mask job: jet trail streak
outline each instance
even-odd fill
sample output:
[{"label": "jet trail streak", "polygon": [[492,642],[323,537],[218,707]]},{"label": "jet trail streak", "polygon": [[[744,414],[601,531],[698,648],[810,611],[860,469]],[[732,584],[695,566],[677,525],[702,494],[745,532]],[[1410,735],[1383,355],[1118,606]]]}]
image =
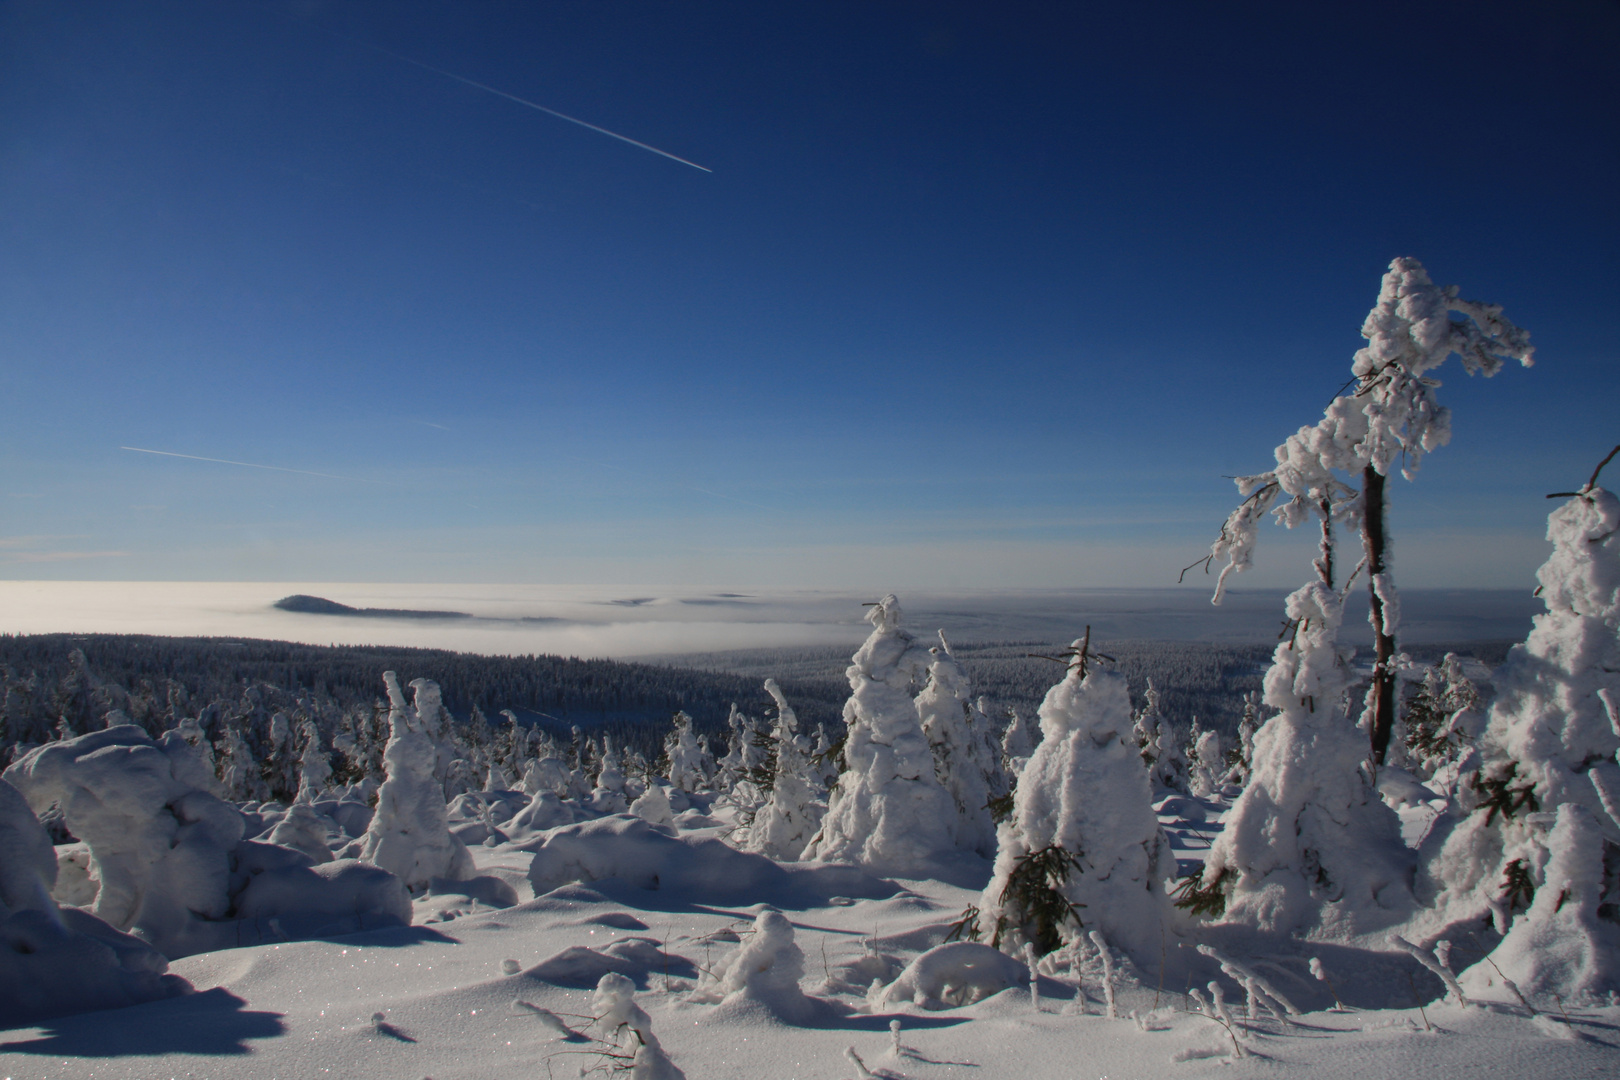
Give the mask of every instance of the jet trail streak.
[{"label": "jet trail streak", "polygon": [[710,169],[650,145],[522,98],[507,92],[370,43],[365,43],[371,48],[393,58],[493,94],[560,119],[577,125],[708,173],[713,173]]},{"label": "jet trail streak", "polygon": [[119,449],[135,452],[215,463],[228,464],[265,470],[282,472],[355,482],[372,483],[380,482],[311,471],[208,457],[125,446]]}]

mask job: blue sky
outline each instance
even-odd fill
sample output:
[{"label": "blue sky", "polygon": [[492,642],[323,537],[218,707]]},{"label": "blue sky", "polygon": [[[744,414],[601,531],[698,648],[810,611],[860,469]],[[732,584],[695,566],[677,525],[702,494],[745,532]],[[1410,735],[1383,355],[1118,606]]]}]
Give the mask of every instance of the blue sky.
[{"label": "blue sky", "polygon": [[[654,583],[716,586],[983,588],[1168,584],[1204,548],[1235,499],[1227,475],[1264,469],[1281,438],[1315,418],[1344,380],[1384,266],[1406,254],[1531,330],[1539,364],[1482,381],[1442,369],[1456,436],[1391,496],[1398,571],[1407,585],[1527,585],[1542,555],[1547,492],[1577,486],[1616,440],[1620,159],[1620,9],[1609,3],[1268,5],[585,3],[349,3],[174,0],[76,5],[25,0],[0,6],[0,578]],[[378,52],[392,51],[638,139],[714,170],[703,173]],[[1288,585],[1306,572],[1303,542],[1274,530],[1245,585]],[[306,471],[284,472],[130,452],[129,446]]]}]

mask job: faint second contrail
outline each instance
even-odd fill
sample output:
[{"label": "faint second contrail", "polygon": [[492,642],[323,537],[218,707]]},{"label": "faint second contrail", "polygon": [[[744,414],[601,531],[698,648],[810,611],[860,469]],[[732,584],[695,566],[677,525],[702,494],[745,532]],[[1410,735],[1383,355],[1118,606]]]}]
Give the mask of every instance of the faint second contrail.
[{"label": "faint second contrail", "polygon": [[277,471],[353,482],[374,483],[380,482],[311,471],[238,461],[126,446],[121,446],[120,450],[232,465],[271,471]]}]

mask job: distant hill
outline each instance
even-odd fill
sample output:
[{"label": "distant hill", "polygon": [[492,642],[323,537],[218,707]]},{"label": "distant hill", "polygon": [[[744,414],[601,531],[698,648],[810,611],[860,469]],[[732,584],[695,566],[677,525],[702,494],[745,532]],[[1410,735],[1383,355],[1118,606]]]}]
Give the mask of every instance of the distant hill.
[{"label": "distant hill", "polygon": [[447,619],[463,619],[472,617],[469,613],[450,611],[377,608],[356,608],[324,598],[301,594],[296,594],[278,600],[272,605],[277,609],[298,613],[368,618]]}]

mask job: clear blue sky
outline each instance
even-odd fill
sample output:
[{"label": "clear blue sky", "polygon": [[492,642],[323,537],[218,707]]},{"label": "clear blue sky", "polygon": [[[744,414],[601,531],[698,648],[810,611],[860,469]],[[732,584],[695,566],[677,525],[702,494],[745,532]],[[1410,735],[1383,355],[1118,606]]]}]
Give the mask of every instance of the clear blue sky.
[{"label": "clear blue sky", "polygon": [[[1280,439],[1315,418],[1343,380],[1386,263],[1408,254],[1531,330],[1540,362],[1485,382],[1443,368],[1456,438],[1392,493],[1398,569],[1406,585],[1522,585],[1541,559],[1547,492],[1577,486],[1619,436],[1620,7],[1613,3],[1449,4],[354,3],[188,0],[74,4],[12,0],[0,11],[0,577],[350,581],[634,581],[726,586],[1069,586],[1166,584],[1203,550],[1235,497],[1226,475],[1265,469]],[[375,45],[638,139],[713,170],[708,174],[395,59]],[[1247,584],[1289,584],[1306,573],[1301,548],[1274,529]],[[330,475],[315,476],[135,453],[125,445]]]}]

